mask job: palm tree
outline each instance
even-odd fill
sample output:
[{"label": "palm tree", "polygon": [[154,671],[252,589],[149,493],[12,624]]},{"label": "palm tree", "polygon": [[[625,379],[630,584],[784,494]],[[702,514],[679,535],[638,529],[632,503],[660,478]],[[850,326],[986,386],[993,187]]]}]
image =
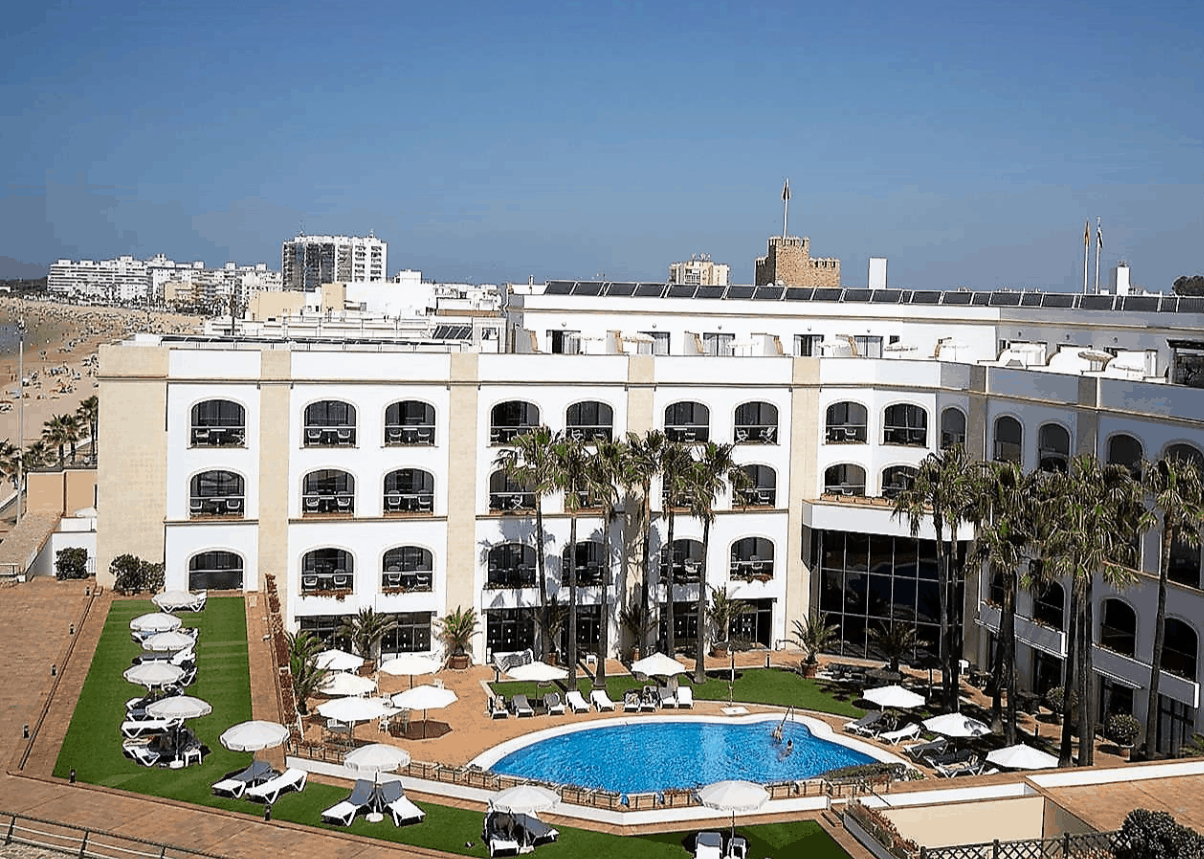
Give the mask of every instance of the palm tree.
[{"label": "palm tree", "polygon": [[578,600],[576,568],[577,535],[579,512],[590,500],[589,495],[591,487],[590,475],[591,469],[590,456],[583,442],[563,433],[558,432],[552,445],[554,468],[551,478],[553,485],[564,494],[564,509],[570,514],[570,529],[567,560],[567,577],[569,591],[568,625],[567,634],[568,689],[576,688],[577,646],[577,604]]},{"label": "palm tree", "polygon": [[914,652],[917,642],[915,624],[891,620],[889,624],[883,622],[879,627],[870,629],[869,634],[871,642],[883,655],[888,661],[890,670],[898,672],[900,660]]},{"label": "palm tree", "polygon": [[805,674],[808,667],[814,667],[818,661],[818,654],[829,646],[838,636],[838,625],[827,623],[827,615],[814,614],[801,619],[792,620],[794,630],[790,637],[804,652],[804,658],[801,664]]},{"label": "palm tree", "polygon": [[29,444],[23,455],[24,469],[27,471],[34,468],[44,467],[53,461],[53,453],[45,440],[39,439]]},{"label": "palm tree", "polygon": [[0,443],[0,475],[11,480],[15,490],[18,483],[20,467],[21,450],[6,440]]},{"label": "palm tree", "polygon": [[628,461],[623,443],[600,439],[596,444],[594,455],[589,460],[589,473],[590,494],[595,502],[600,502],[603,508],[602,527],[603,544],[602,577],[599,634],[597,650],[597,666],[593,683],[595,688],[606,689],[606,660],[609,654],[610,608],[608,598],[612,578],[611,527],[616,518],[616,509],[619,499],[619,487],[630,485],[632,479],[627,469]]},{"label": "palm tree", "polygon": [[645,655],[649,652],[647,637],[655,630],[650,595],[653,578],[651,547],[653,520],[651,485],[654,479],[661,471],[661,459],[667,444],[667,438],[661,430],[651,430],[643,437],[631,432],[627,437],[627,470],[639,486],[641,501],[641,592],[640,596],[642,625],[636,644]]},{"label": "palm tree", "polygon": [[307,699],[315,695],[329,671],[316,666],[316,656],[323,648],[323,642],[311,632],[302,631],[298,633],[285,633],[289,658],[289,666],[297,712],[302,715],[307,715]]},{"label": "palm tree", "polygon": [[474,607],[463,608],[458,606],[444,617],[434,619],[437,626],[436,634],[438,639],[443,646],[449,663],[463,661],[461,665],[452,664],[452,668],[466,668],[470,661],[467,652],[473,638],[479,631],[479,623]]},{"label": "palm tree", "polygon": [[372,607],[360,608],[358,614],[346,616],[336,635],[349,639],[357,655],[369,662],[375,658],[378,646],[385,633],[396,626],[396,621],[385,615],[377,613]]},{"label": "palm tree", "polygon": [[911,485],[898,493],[894,499],[893,517],[907,517],[912,537],[917,537],[922,523],[930,518],[934,527],[937,558],[940,631],[939,649],[946,709],[954,713],[958,708],[958,666],[951,628],[960,627],[959,606],[954,596],[957,577],[953,572],[957,550],[957,532],[960,524],[973,522],[979,497],[978,476],[961,445],[955,445],[939,453],[931,453],[923,460]]},{"label": "palm tree", "polygon": [[1157,737],[1160,672],[1164,646],[1167,587],[1171,553],[1176,542],[1197,548],[1201,541],[1201,523],[1204,518],[1204,488],[1200,471],[1193,461],[1178,458],[1164,459],[1143,468],[1143,483],[1155,511],[1162,521],[1160,545],[1158,591],[1145,734],[1145,757],[1152,760],[1157,754]]},{"label": "palm tree", "polygon": [[661,578],[665,584],[666,600],[663,620],[666,626],[665,651],[672,658],[676,650],[674,607],[675,525],[677,508],[688,501],[688,481],[695,464],[690,452],[682,443],[668,441],[662,451],[660,461],[663,489],[663,505],[667,511],[667,524],[666,547],[667,563],[662,566]]},{"label": "palm tree", "polygon": [[691,514],[701,520],[703,527],[702,540],[703,550],[696,607],[697,631],[694,678],[697,684],[706,681],[705,658],[707,647],[707,625],[705,621],[707,600],[707,563],[711,525],[714,520],[714,505],[717,498],[730,484],[736,492],[752,484],[748,474],[738,467],[733,456],[734,445],[708,442],[703,447],[689,478],[688,487]]},{"label": "palm tree", "polygon": [[80,402],[75,415],[81,427],[87,427],[91,445],[90,450],[92,456],[96,457],[96,448],[98,424],[98,398],[95,394]]},{"label": "palm tree", "polygon": [[529,489],[534,497],[536,536],[536,554],[540,604],[540,627],[544,632],[540,641],[540,658],[546,658],[550,641],[545,640],[548,623],[548,601],[546,569],[546,547],[542,509],[542,498],[556,489],[552,479],[555,464],[552,449],[554,438],[549,428],[541,425],[514,437],[510,442],[511,446],[501,450],[494,464],[501,467],[510,479]]},{"label": "palm tree", "polygon": [[78,430],[73,415],[57,415],[46,421],[43,428],[42,437],[48,444],[57,448],[59,468],[63,467],[65,459],[65,449],[69,444],[73,449],[78,435]]},{"label": "palm tree", "polygon": [[707,613],[707,620],[716,633],[716,646],[721,641],[725,648],[730,647],[730,632],[732,624],[740,617],[755,611],[754,607],[745,601],[733,598],[728,595],[726,585],[722,588],[710,588],[710,603]]}]

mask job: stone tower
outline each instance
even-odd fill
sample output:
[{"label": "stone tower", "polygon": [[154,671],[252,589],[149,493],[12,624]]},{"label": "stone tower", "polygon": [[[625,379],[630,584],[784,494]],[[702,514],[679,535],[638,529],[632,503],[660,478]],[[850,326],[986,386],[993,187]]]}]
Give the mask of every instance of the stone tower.
[{"label": "stone tower", "polygon": [[809,250],[809,238],[783,235],[769,237],[766,255],[755,260],[755,285],[768,285],[779,283],[789,286],[816,287],[840,287],[840,260],[833,258],[811,258]]}]

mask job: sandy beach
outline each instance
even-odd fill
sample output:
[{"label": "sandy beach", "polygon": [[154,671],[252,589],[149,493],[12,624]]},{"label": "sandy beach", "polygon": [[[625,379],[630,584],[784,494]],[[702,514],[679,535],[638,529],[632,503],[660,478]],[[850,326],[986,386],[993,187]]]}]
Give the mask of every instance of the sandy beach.
[{"label": "sandy beach", "polygon": [[202,318],[172,313],[105,307],[88,307],[1,296],[0,301],[0,436],[15,444],[18,433],[18,315],[23,311],[26,327],[24,374],[32,383],[25,388],[25,445],[40,438],[44,422],[56,415],[74,413],[82,400],[97,393],[96,357],[99,344],[121,340],[136,332],[167,333],[184,333],[200,331]]}]

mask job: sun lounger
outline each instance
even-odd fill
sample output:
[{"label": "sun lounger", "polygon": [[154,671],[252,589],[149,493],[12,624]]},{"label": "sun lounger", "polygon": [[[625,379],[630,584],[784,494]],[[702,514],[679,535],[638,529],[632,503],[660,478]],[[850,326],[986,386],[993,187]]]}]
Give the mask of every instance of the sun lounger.
[{"label": "sun lounger", "polygon": [[734,836],[729,839],[725,855],[725,859],[747,859],[748,853],[748,841],[744,837],[738,836]]},{"label": "sun lounger", "polygon": [[527,716],[529,717],[534,716],[534,710],[531,706],[525,694],[516,694],[512,696],[511,705],[513,711],[517,717]]},{"label": "sun lounger", "polygon": [[485,843],[491,857],[501,853],[511,853],[518,854],[522,847],[520,839],[522,834],[516,825],[512,816],[508,814],[499,814],[491,811],[485,818],[482,831],[482,839]]},{"label": "sun lounger", "polygon": [[636,712],[640,711],[642,704],[638,690],[633,689],[629,689],[625,691],[621,705],[623,712]]},{"label": "sun lounger", "polygon": [[661,708],[677,708],[676,694],[667,687],[659,687],[658,691],[658,695]]},{"label": "sun lounger", "polygon": [[350,826],[357,814],[371,805],[377,787],[370,781],[362,779],[356,781],[350,795],[335,805],[321,812],[321,821],[346,826]]},{"label": "sun lounger", "polygon": [[391,814],[395,826],[401,826],[410,823],[415,823],[423,821],[426,813],[404,795],[404,789],[401,781],[394,779],[380,784],[376,790],[383,810],[387,811]]},{"label": "sun lounger", "polygon": [[615,703],[609,698],[605,690],[597,689],[590,692],[590,702],[600,711],[614,711],[616,707]]},{"label": "sun lounger", "polygon": [[591,706],[586,702],[578,689],[566,692],[565,699],[568,706],[574,713],[588,712]]},{"label": "sun lounger", "polygon": [[902,741],[907,740],[914,739],[920,735],[921,731],[921,726],[916,723],[912,723],[898,730],[886,731],[876,736],[878,740],[895,745]]},{"label": "sun lounger", "polygon": [[945,751],[948,745],[948,739],[944,737],[940,737],[934,740],[902,747],[902,751],[915,762],[919,763],[923,763],[928,756],[941,754]]},{"label": "sun lounger", "polygon": [[845,723],[843,729],[849,732],[864,736],[872,736],[875,732],[875,728],[881,721],[885,715],[883,711],[871,711],[859,719]]},{"label": "sun lounger", "polygon": [[723,859],[722,850],[722,835],[718,832],[700,832],[695,836],[694,855],[695,859]]},{"label": "sun lounger", "polygon": [[275,803],[281,794],[288,790],[302,791],[306,783],[307,773],[303,770],[288,767],[284,773],[256,786],[247,788],[243,795],[247,798],[263,801],[270,805]]},{"label": "sun lounger", "polygon": [[162,733],[168,730],[175,724],[175,720],[167,719],[155,719],[128,720],[122,723],[121,732],[126,738],[133,739],[149,734]]},{"label": "sun lounger", "polygon": [[968,758],[947,764],[934,767],[939,775],[943,777],[950,778],[962,775],[978,775],[982,770],[982,765],[977,755],[971,754]]},{"label": "sun lounger", "polygon": [[645,685],[641,694],[641,710],[650,712],[654,712],[658,707],[661,700],[656,686]]},{"label": "sun lounger", "polygon": [[935,768],[939,766],[947,766],[951,764],[963,763],[974,755],[969,749],[962,749],[960,750],[950,750],[940,754],[930,754],[925,756],[924,761],[929,765]]},{"label": "sun lounger", "polygon": [[256,785],[278,775],[266,761],[255,759],[246,769],[229,773],[210,787],[214,794],[240,798],[247,787]]},{"label": "sun lounger", "polygon": [[162,756],[161,752],[157,750],[149,744],[138,743],[123,746],[123,751],[137,763],[140,765],[150,767],[158,763]]},{"label": "sun lounger", "polygon": [[534,813],[514,815],[515,822],[522,834],[520,839],[525,847],[536,847],[543,844],[555,842],[558,838],[559,834],[558,830],[538,818]]},{"label": "sun lounger", "polygon": [[679,686],[676,693],[676,700],[677,708],[693,708],[694,702],[692,692],[692,688],[687,686]]},{"label": "sun lounger", "polygon": [[505,700],[503,696],[490,697],[487,701],[487,713],[493,719],[504,719],[508,717],[509,713]]},{"label": "sun lounger", "polygon": [[544,695],[543,702],[546,712],[550,715],[563,715],[565,712],[565,706],[558,692],[551,692]]}]

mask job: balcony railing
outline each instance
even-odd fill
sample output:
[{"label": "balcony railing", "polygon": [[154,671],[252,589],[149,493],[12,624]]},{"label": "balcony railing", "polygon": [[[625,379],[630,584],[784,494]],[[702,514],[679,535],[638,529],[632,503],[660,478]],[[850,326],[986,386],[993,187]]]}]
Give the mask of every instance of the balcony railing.
[{"label": "balcony railing", "polygon": [[435,432],[435,425],[385,425],[385,446],[429,446],[434,444]]},{"label": "balcony railing", "polygon": [[776,487],[757,487],[752,489],[742,490],[737,490],[737,503],[741,506],[752,506],[773,507],[776,503]]},{"label": "balcony railing", "polygon": [[735,440],[737,444],[777,444],[777,426],[773,424],[748,424],[746,425],[736,425],[735,430]]},{"label": "balcony railing", "polygon": [[490,494],[490,510],[496,512],[531,511],[535,510],[535,494],[530,492],[497,492]]},{"label": "balcony railing", "polygon": [[[687,560],[683,562],[678,562],[673,565],[673,580],[675,584],[691,584],[701,582],[701,561]],[[666,578],[668,573],[667,564],[662,563],[660,570],[662,581]]]},{"label": "balcony railing", "polygon": [[994,446],[994,460],[1001,461],[1019,463],[1022,461],[1022,451],[1020,443],[1001,441],[995,441]]},{"label": "balcony railing", "polygon": [[730,564],[729,573],[729,578],[733,580],[749,581],[763,579],[772,578],[774,573],[772,560],[750,559],[733,559]]},{"label": "balcony railing", "polygon": [[354,589],[354,576],[344,570],[337,569],[327,572],[309,571],[303,572],[301,579],[302,594],[319,594],[326,592],[348,591]]},{"label": "balcony railing", "polygon": [[575,425],[567,428],[568,435],[575,440],[586,443],[594,443],[600,441],[611,441],[613,437],[613,425]]},{"label": "balcony railing", "polygon": [[404,514],[408,513],[429,514],[433,512],[433,504],[434,500],[433,493],[399,493],[385,493],[384,498],[384,513],[389,514]]},{"label": "balcony railing", "polygon": [[884,426],[884,444],[910,446],[927,446],[927,430],[923,428],[892,426]]},{"label": "balcony railing", "polygon": [[845,424],[841,425],[829,425],[826,429],[826,442],[831,444],[866,443],[868,437],[866,424]]},{"label": "balcony railing", "polygon": [[196,497],[190,498],[190,516],[194,518],[212,516],[242,516],[244,507],[244,496],[239,495],[235,496],[218,496]]},{"label": "balcony railing", "polygon": [[509,426],[500,426],[494,425],[490,431],[490,441],[491,445],[501,445],[508,444],[514,440],[517,436],[531,432],[535,428],[529,425]]},{"label": "balcony railing", "polygon": [[234,447],[245,446],[245,427],[240,426],[218,427],[192,426],[191,431],[191,445],[198,447]]},{"label": "balcony railing", "polygon": [[354,496],[350,494],[337,494],[316,493],[303,495],[302,500],[302,516],[333,515],[354,515]]},{"label": "balcony railing", "polygon": [[393,590],[402,590],[406,592],[429,592],[433,590],[433,571],[413,571],[390,569],[382,573],[381,587]]},{"label": "balcony railing", "polygon": [[865,484],[855,484],[841,483],[826,485],[824,489],[825,494],[841,495],[848,496],[865,496]]},{"label": "balcony railing", "polygon": [[354,446],[356,442],[356,428],[352,426],[329,427],[325,426],[306,426],[305,431],[305,447],[327,447]]},{"label": "balcony railing", "polygon": [[965,434],[961,432],[941,432],[941,443],[942,449],[947,449],[956,445],[960,445],[964,446],[965,442]]},{"label": "balcony railing", "polygon": [[709,442],[709,425],[674,425],[665,427],[665,435],[671,441],[689,444]]},{"label": "balcony railing", "polygon": [[532,566],[523,564],[516,567],[508,567],[502,568],[490,567],[485,585],[486,589],[504,589],[534,587],[536,583],[536,571]]}]

